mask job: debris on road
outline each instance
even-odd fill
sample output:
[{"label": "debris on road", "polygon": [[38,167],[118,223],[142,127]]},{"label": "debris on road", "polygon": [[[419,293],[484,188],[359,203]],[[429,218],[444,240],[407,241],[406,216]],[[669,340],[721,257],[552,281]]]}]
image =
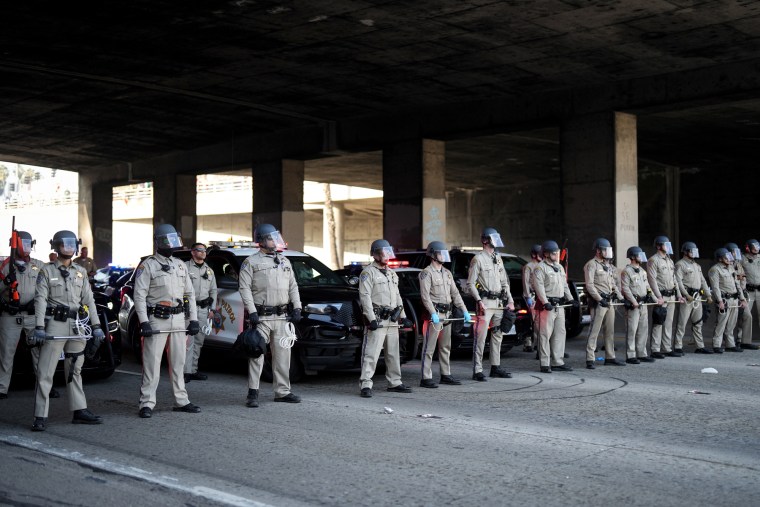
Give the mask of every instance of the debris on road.
[{"label": "debris on road", "polygon": [[384,407],[384,412],[387,414],[391,414],[395,411],[389,407]]},{"label": "debris on road", "polygon": [[714,368],[708,367],[710,368],[703,368],[701,371],[701,373],[709,373],[716,374],[719,372]]},{"label": "debris on road", "polygon": [[692,394],[699,394],[708,395],[712,393],[700,391],[696,390],[692,390],[687,393]]},{"label": "debris on road", "polygon": [[440,419],[443,417],[430,414],[418,414],[417,417],[424,418],[431,418]]}]

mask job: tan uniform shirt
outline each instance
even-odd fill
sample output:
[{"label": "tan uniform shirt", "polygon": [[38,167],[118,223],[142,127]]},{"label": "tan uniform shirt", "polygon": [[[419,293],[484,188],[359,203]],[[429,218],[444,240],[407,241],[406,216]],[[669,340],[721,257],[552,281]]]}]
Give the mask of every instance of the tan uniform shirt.
[{"label": "tan uniform shirt", "polygon": [[533,291],[531,283],[532,283],[532,275],[535,268],[539,265],[538,261],[533,259],[523,266],[522,271],[523,293],[523,297],[526,298],[531,297],[531,294]]},{"label": "tan uniform shirt", "polygon": [[637,298],[642,298],[647,295],[649,288],[647,271],[642,266],[636,267],[629,264],[622,270],[621,277],[621,290],[625,298],[632,302],[638,302]]},{"label": "tan uniform shirt", "polygon": [[389,268],[383,269],[380,265],[373,261],[370,265],[365,268],[360,275],[359,287],[360,301],[365,318],[370,322],[374,320],[380,320],[374,313],[373,306],[394,308],[401,306],[402,309],[399,318],[406,318],[401,297],[398,288],[398,275]]},{"label": "tan uniform shirt", "polygon": [[731,266],[733,269],[735,278],[736,278],[738,286],[742,289],[742,291],[746,290],[747,279],[745,271],[740,261],[734,261]]},{"label": "tan uniform shirt", "polygon": [[195,295],[196,302],[204,300],[210,297],[212,298],[212,303],[204,308],[215,308],[217,299],[217,285],[213,270],[208,266],[205,262],[199,266],[192,260],[186,262],[187,269]]},{"label": "tan uniform shirt", "polygon": [[81,257],[81,256],[74,259],[73,258],[73,262],[81,266],[85,269],[88,274],[97,271],[97,267],[93,259],[88,257]]},{"label": "tan uniform shirt", "polygon": [[290,261],[280,253],[270,254],[260,250],[245,259],[241,265],[239,277],[239,291],[244,304],[250,314],[257,312],[255,305],[279,306],[291,303],[294,309],[301,309],[301,302],[295,275]]},{"label": "tan uniform shirt", "polygon": [[707,296],[711,293],[709,286],[703,275],[702,270],[700,265],[692,259],[684,257],[675,264],[675,277],[681,294],[687,295],[691,297],[696,292],[692,289],[702,289]]},{"label": "tan uniform shirt", "polygon": [[[22,306],[31,302],[35,297],[37,278],[44,264],[43,262],[36,259],[30,259],[30,262],[26,263],[23,273],[16,265],[16,279],[18,283],[17,289],[19,293],[19,304]],[[10,287],[4,283],[0,282],[0,298],[6,302],[11,302]],[[3,277],[7,276],[9,271],[10,266],[6,263],[2,268],[2,273]]]},{"label": "tan uniform shirt", "polygon": [[708,272],[708,276],[713,294],[715,298],[716,302],[723,300],[726,294],[734,294],[738,292],[740,300],[745,300],[744,296],[739,286],[733,270],[731,266],[727,266],[720,262],[712,266]]},{"label": "tan uniform shirt", "polygon": [[755,286],[760,286],[760,255],[754,255],[748,253],[743,256],[741,263],[747,278],[746,279],[747,284]]},{"label": "tan uniform shirt", "polygon": [[[45,314],[48,307],[65,306],[75,311],[82,305],[87,307],[91,323],[96,325],[100,323],[87,274],[82,267],[72,263],[66,268],[59,259],[53,263],[44,264],[36,278],[37,282],[35,294],[35,320],[36,326],[45,326]],[[64,276],[61,272],[67,272],[69,276]]]},{"label": "tan uniform shirt", "polygon": [[183,304],[183,297],[188,297],[190,310],[189,321],[198,320],[196,303],[194,290],[185,263],[173,257],[166,257],[158,253],[145,259],[135,273],[134,302],[139,322],[149,322],[147,307],[169,302],[168,306],[175,307]]},{"label": "tan uniform shirt", "polygon": [[646,271],[648,276],[649,284],[654,295],[658,298],[662,298],[661,290],[676,290],[675,296],[678,298],[682,297],[675,280],[675,267],[674,263],[670,257],[657,252],[648,259]]},{"label": "tan uniform shirt", "polygon": [[602,298],[601,293],[605,293],[608,299],[611,295],[615,295],[618,299],[622,299],[617,283],[618,278],[616,268],[609,263],[593,258],[585,264],[584,268],[585,286],[586,293],[598,303]]},{"label": "tan uniform shirt", "polygon": [[478,287],[482,290],[498,294],[503,292],[502,300],[509,304],[514,302],[510,290],[509,281],[500,255],[496,252],[490,255],[487,251],[483,250],[473,257],[469,268],[468,285],[469,291],[476,301],[480,301],[481,297],[478,291]]},{"label": "tan uniform shirt", "polygon": [[565,272],[562,266],[558,263],[550,263],[544,260],[534,269],[533,274],[532,281],[537,300],[544,304],[548,302],[548,298],[564,298],[569,301],[574,300],[568,286]]},{"label": "tan uniform shirt", "polygon": [[422,302],[427,311],[431,314],[437,313],[433,304],[435,303],[442,304],[453,304],[466,312],[467,310],[457,288],[456,283],[451,272],[443,266],[439,271],[430,264],[419,275],[420,290]]}]

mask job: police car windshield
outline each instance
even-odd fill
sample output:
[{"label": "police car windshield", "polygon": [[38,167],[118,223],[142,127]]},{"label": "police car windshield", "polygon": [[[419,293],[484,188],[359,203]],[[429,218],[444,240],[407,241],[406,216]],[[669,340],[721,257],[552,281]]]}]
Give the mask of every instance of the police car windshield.
[{"label": "police car windshield", "polygon": [[[301,256],[289,255],[285,258],[289,260],[292,266],[297,283],[300,287],[321,286],[327,285],[334,286],[346,286],[347,284],[345,280],[315,258],[307,256]],[[241,263],[246,257],[239,257]]]}]

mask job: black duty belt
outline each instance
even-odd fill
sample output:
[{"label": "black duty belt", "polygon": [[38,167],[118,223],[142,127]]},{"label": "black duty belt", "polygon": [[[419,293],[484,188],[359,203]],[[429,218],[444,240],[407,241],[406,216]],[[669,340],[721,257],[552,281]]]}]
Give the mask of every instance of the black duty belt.
[{"label": "black duty belt", "polygon": [[34,315],[35,311],[34,302],[34,298],[31,301],[24,305],[15,306],[11,305],[4,301],[0,301],[0,315],[4,312],[11,315],[15,315],[22,312],[25,312],[30,315]]},{"label": "black duty belt", "polygon": [[434,308],[439,312],[447,312],[451,310],[451,304],[437,303],[433,303]]},{"label": "black duty belt", "polygon": [[660,289],[660,292],[662,296],[666,297],[670,297],[675,295],[676,293],[675,287],[674,289]]},{"label": "black duty belt", "polygon": [[478,290],[479,295],[484,299],[501,299],[501,293],[494,292],[481,290]]},{"label": "black duty belt", "polygon": [[289,305],[287,303],[282,305],[275,306],[259,305],[255,305],[257,311],[259,315],[263,316],[282,315],[287,313]]},{"label": "black duty belt", "polygon": [[685,286],[685,288],[687,292],[689,295],[693,295],[695,293],[701,293],[701,289],[700,288],[696,288]]},{"label": "black duty belt", "polygon": [[751,292],[760,290],[760,285],[753,285],[748,283],[746,286],[746,289]]},{"label": "black duty belt", "polygon": [[172,315],[184,313],[184,309],[183,305],[173,306],[158,305],[154,306],[148,306],[147,311],[148,315],[154,315],[156,318],[167,319]]},{"label": "black duty belt", "polygon": [[739,295],[738,291],[737,293],[724,293],[723,296],[724,299],[738,299]]},{"label": "black duty belt", "polygon": [[204,308],[204,309],[208,307],[212,304],[213,300],[213,298],[209,297],[201,300],[196,300],[196,303],[199,308]]},{"label": "black duty belt", "polygon": [[390,320],[395,321],[401,313],[402,307],[400,306],[393,308],[394,307],[378,306],[373,306],[373,311],[376,317],[381,320]]},{"label": "black duty belt", "polygon": [[62,305],[53,307],[47,306],[45,314],[47,316],[52,316],[54,320],[59,321],[65,321],[69,319],[77,318],[77,310],[72,310],[68,307]]}]

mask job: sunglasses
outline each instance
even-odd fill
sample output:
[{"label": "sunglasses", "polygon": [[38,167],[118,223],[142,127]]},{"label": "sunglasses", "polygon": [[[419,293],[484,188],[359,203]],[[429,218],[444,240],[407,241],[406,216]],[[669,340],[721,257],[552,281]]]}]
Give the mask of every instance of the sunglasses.
[{"label": "sunglasses", "polygon": [[204,248],[196,248],[191,250],[201,253],[206,253],[207,250]]}]

